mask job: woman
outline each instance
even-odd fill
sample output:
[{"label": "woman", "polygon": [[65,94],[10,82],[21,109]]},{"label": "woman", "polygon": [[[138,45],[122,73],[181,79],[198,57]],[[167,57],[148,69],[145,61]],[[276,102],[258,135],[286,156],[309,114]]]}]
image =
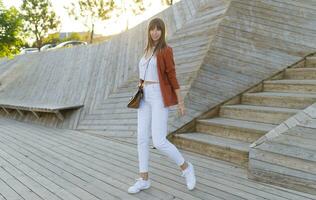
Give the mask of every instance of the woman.
[{"label": "woman", "polygon": [[175,66],[172,48],[166,44],[165,37],[165,24],[160,18],[156,18],[151,20],[148,26],[148,43],[143,56],[139,63],[139,72],[140,80],[139,84],[143,84],[144,97],[141,101],[138,110],[137,142],[140,178],[136,179],[136,183],[128,189],[128,193],[136,193],[151,186],[151,183],[148,176],[149,146],[149,142],[150,134],[152,134],[153,146],[174,161],[180,168],[182,172],[181,176],[185,177],[187,188],[190,190],[194,189],[196,181],[193,165],[189,162],[185,161],[183,157],[176,147],[167,140],[167,125],[169,106],[178,104],[179,113],[183,116],[185,113],[183,101],[180,94],[180,88],[176,76]]}]

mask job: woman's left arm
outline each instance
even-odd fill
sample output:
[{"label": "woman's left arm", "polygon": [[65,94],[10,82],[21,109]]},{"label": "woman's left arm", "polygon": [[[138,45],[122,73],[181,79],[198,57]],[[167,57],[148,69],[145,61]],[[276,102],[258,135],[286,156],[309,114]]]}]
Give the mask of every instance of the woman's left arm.
[{"label": "woman's left arm", "polygon": [[170,83],[176,94],[181,115],[184,115],[184,103],[180,93],[180,87],[178,82],[176,76],[175,64],[173,56],[173,51],[171,47],[170,47],[168,48],[167,48],[165,61],[166,67],[166,73],[170,82]]},{"label": "woman's left arm", "polygon": [[171,85],[174,90],[180,89],[180,87],[177,80],[176,75],[175,64],[173,56],[173,51],[171,47],[168,47],[166,50],[165,56],[166,72],[167,75]]},{"label": "woman's left arm", "polygon": [[177,96],[178,102],[179,105],[183,105],[183,103],[184,103],[180,93],[180,89],[175,89],[175,92]]}]

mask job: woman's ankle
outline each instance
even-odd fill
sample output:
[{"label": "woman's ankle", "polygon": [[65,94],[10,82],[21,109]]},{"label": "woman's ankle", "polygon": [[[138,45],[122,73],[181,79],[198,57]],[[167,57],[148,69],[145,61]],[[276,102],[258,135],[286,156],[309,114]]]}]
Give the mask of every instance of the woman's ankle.
[{"label": "woman's ankle", "polygon": [[186,168],[187,170],[188,164],[185,160],[184,162],[180,167],[180,168],[183,172]]},{"label": "woman's ankle", "polygon": [[148,177],[143,177],[141,176],[142,179],[146,181],[150,178]]},{"label": "woman's ankle", "polygon": [[147,181],[149,177],[148,178],[148,173],[140,173],[140,176],[142,179]]}]

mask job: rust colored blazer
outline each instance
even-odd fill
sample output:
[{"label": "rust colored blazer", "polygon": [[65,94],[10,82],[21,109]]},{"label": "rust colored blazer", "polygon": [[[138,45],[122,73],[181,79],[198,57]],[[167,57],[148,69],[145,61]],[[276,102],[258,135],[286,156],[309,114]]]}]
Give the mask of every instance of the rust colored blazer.
[{"label": "rust colored blazer", "polygon": [[175,64],[173,56],[173,49],[169,46],[167,46],[159,52],[157,54],[157,64],[159,81],[162,95],[165,107],[167,107],[178,104],[178,100],[176,95],[175,90],[180,88],[176,76]]},{"label": "rust colored blazer", "polygon": [[173,52],[171,47],[169,46],[168,46],[161,50],[161,51],[157,52],[157,61],[158,75],[161,92],[163,100],[165,107],[173,106],[174,105],[178,104],[178,99],[175,90],[180,88],[176,75],[175,63],[173,57]]},{"label": "rust colored blazer", "polygon": [[172,47],[168,46],[163,49],[157,53],[157,68],[160,87],[164,104],[164,107],[167,107],[178,104],[178,100],[176,95],[175,90],[180,88],[176,76],[175,64],[173,56],[173,52]]}]

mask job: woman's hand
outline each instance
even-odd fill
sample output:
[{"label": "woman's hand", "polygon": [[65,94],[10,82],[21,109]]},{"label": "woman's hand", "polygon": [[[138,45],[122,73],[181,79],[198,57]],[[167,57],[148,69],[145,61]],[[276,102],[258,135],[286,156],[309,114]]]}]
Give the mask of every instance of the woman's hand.
[{"label": "woman's hand", "polygon": [[184,102],[182,99],[180,92],[180,89],[176,89],[175,91],[178,101],[178,113],[180,116],[184,116],[185,115],[185,111]]},{"label": "woman's hand", "polygon": [[139,88],[141,85],[143,88],[143,83],[140,81],[139,80],[137,87]]},{"label": "woman's hand", "polygon": [[182,101],[181,100],[178,104],[178,114],[179,112],[180,116],[184,116],[185,115],[185,111],[184,102]]}]

